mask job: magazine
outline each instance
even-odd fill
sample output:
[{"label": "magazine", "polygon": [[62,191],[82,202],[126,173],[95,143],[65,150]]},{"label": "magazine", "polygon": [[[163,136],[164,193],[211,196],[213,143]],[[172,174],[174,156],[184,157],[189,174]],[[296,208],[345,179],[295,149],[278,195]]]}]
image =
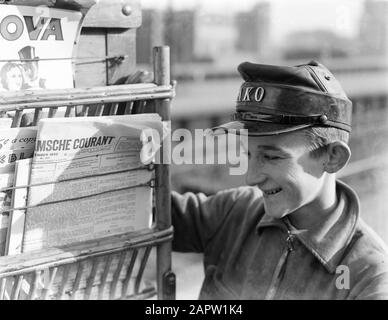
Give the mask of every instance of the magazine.
[{"label": "magazine", "polygon": [[11,204],[11,199],[13,194],[13,190],[3,190],[13,186],[15,167],[16,162],[21,159],[31,158],[33,155],[35,144],[37,131],[36,127],[29,127],[27,128],[0,128],[0,190],[0,203],[0,255],[4,255],[5,251],[5,245],[9,220],[9,211]]},{"label": "magazine", "polygon": [[72,65],[73,47],[78,35],[82,20],[81,12],[38,6],[38,7],[3,4],[0,8],[0,20],[1,24],[0,37],[1,54],[0,67],[0,91],[11,91],[45,89],[73,88],[73,76]]}]

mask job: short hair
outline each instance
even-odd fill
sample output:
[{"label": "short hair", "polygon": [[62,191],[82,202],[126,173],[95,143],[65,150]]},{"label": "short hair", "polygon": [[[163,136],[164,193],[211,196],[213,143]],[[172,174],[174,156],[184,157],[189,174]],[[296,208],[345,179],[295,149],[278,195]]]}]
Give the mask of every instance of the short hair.
[{"label": "short hair", "polygon": [[313,158],[318,158],[322,156],[322,155],[326,153],[328,144],[329,144],[335,141],[341,141],[348,144],[350,136],[349,132],[337,128],[329,127],[311,127],[301,130],[307,139],[308,137],[309,142],[310,156]]}]

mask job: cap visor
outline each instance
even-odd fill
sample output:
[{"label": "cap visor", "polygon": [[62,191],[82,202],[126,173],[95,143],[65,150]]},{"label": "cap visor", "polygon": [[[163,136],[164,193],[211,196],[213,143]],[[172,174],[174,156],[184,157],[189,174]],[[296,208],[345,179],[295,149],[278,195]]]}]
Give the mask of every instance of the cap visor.
[{"label": "cap visor", "polygon": [[300,125],[296,126],[294,125],[278,124],[265,122],[243,121],[232,121],[213,128],[211,128],[213,135],[217,135],[229,133],[245,135],[254,136],[260,136],[275,135],[295,131],[305,128],[309,127],[309,124]]}]

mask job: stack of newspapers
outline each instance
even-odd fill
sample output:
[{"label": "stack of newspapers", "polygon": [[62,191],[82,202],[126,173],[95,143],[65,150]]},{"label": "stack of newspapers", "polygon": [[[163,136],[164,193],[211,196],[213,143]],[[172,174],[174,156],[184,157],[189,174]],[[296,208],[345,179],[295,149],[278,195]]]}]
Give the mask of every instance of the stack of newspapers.
[{"label": "stack of newspapers", "polygon": [[115,116],[41,119],[36,127],[16,128],[0,128],[0,202],[1,206],[0,245],[0,255],[10,255],[50,247],[56,247],[78,242],[96,239],[150,228],[152,223],[152,191],[151,184],[153,173],[150,167],[155,160],[163,135],[163,124],[159,115],[153,114]]}]

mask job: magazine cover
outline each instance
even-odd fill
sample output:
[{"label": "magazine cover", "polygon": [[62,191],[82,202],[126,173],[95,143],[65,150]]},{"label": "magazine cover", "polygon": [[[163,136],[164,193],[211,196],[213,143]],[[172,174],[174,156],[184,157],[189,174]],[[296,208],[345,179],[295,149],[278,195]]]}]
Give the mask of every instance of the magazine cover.
[{"label": "magazine cover", "polygon": [[15,165],[18,160],[31,158],[33,156],[37,131],[36,127],[20,128],[0,128],[0,256],[5,254],[5,248],[6,240],[9,224],[9,220],[11,201],[13,190],[3,190],[13,186],[15,167]]},{"label": "magazine cover", "polygon": [[0,56],[0,91],[11,91],[45,89],[69,88],[73,86],[72,56],[74,43],[77,36],[82,17],[80,12],[52,8],[8,5],[0,5],[0,47],[2,48]]}]

